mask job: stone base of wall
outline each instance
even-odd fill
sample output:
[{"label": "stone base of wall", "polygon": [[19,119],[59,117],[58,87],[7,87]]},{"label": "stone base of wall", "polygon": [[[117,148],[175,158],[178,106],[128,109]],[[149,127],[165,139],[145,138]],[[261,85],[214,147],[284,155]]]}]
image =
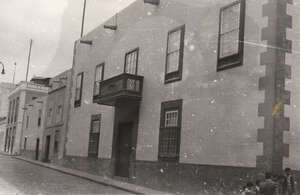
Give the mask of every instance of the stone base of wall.
[{"label": "stone base of wall", "polygon": [[[108,177],[112,177],[115,179],[128,182],[158,190],[174,193],[185,194],[219,194],[229,195],[240,194],[240,191],[245,184],[249,181],[256,182],[254,181],[264,173],[255,168],[237,167],[223,166],[203,165],[187,164],[167,162],[158,162],[138,161],[133,165],[135,168],[135,177],[130,179],[115,177],[111,176],[110,167],[111,159],[101,159],[82,157],[68,156],[63,159],[57,160],[54,163],[64,167],[71,168],[97,175]],[[296,181],[300,183],[300,172],[294,172]],[[300,191],[300,185],[296,185],[298,193]]]},{"label": "stone base of wall", "polygon": [[172,193],[191,194],[219,194],[216,192],[223,192],[223,194],[240,194],[239,191],[247,181],[256,181],[259,172],[256,168],[233,167],[222,166],[202,165],[186,164],[167,162],[153,162],[137,161],[135,165],[136,179],[135,184],[141,185],[163,191],[167,191]]},{"label": "stone base of wall", "polygon": [[110,172],[110,164],[111,160],[109,159],[102,159],[94,158],[82,157],[70,156],[66,156],[62,159],[55,159],[53,163],[57,164],[64,167],[75,169],[97,175],[109,177],[111,175]]}]

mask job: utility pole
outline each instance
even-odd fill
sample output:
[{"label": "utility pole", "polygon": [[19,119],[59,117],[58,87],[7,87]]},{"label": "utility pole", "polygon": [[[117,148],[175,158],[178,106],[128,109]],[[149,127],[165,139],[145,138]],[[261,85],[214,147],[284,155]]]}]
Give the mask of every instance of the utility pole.
[{"label": "utility pole", "polygon": [[14,69],[13,80],[13,84],[15,84],[15,79],[16,65],[17,65],[15,61],[14,66],[15,66]]},{"label": "utility pole", "polygon": [[86,0],[84,0],[83,14],[82,19],[81,32],[80,38],[83,36],[84,26],[85,13],[86,5]]},{"label": "utility pole", "polygon": [[28,61],[27,65],[26,78],[26,83],[28,80],[28,75],[30,62],[31,54],[32,45],[33,41],[34,40],[30,39],[30,45],[29,50]]}]

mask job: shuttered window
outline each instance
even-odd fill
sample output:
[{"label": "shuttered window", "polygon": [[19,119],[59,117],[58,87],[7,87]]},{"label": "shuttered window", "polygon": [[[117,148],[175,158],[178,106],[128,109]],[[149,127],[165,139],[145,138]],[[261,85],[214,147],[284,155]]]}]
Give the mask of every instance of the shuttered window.
[{"label": "shuttered window", "polygon": [[167,46],[165,74],[165,83],[173,82],[174,81],[181,80],[182,73],[183,55],[184,41],[185,25],[178,27],[168,33]]},{"label": "shuttered window", "polygon": [[82,93],[83,77],[83,72],[82,72],[78,74],[77,73],[76,81],[75,96],[75,100],[74,105],[75,107],[79,107],[81,104]]},{"label": "shuttered window", "polygon": [[98,65],[97,65],[95,69],[95,74],[94,89],[94,95],[99,95],[100,93],[100,84],[102,80],[103,82],[104,76],[104,70],[105,64],[103,63]]},{"label": "shuttered window", "polygon": [[99,140],[100,136],[101,120],[101,116],[100,114],[98,115],[92,115],[91,118],[91,124],[89,138],[88,155],[90,157],[98,157]]},{"label": "shuttered window", "polygon": [[124,72],[130,74],[136,75],[137,73],[138,59],[138,55],[139,49],[137,48],[125,54],[125,59]]},{"label": "shuttered window", "polygon": [[239,0],[235,2],[220,9],[220,15],[219,33],[218,62],[218,70],[220,70],[234,66],[241,65],[242,63],[243,52],[244,20],[245,8],[245,4],[244,0]]},{"label": "shuttered window", "polygon": [[165,161],[179,161],[180,142],[181,120],[182,104],[182,100],[174,100],[176,101],[163,102],[161,106],[161,120],[160,124],[159,145],[159,159]]}]

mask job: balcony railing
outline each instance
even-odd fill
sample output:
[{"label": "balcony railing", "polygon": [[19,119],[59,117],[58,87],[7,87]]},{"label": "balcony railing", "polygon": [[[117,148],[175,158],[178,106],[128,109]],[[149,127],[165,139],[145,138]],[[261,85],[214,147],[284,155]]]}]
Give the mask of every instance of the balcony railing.
[{"label": "balcony railing", "polygon": [[96,92],[92,100],[96,103],[106,105],[115,106],[117,100],[127,100],[140,101],[142,97],[143,79],[143,77],[141,76],[124,73],[106,80],[102,81],[98,84],[96,84],[100,86],[95,88],[100,90]]}]

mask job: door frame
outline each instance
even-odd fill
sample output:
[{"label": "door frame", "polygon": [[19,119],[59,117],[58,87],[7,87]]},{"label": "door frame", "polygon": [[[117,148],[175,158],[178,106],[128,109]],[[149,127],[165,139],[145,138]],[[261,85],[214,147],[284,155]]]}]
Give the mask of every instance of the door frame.
[{"label": "door frame", "polygon": [[38,137],[36,140],[36,147],[35,156],[35,160],[38,160],[39,158],[39,150],[40,140]]},{"label": "door frame", "polygon": [[[120,156],[118,151],[120,148],[120,134],[121,126],[124,125],[129,125],[130,127],[130,136],[129,140],[130,144],[130,147],[134,147],[133,144],[133,140],[134,122],[132,121],[128,121],[130,122],[119,122],[117,126],[117,133],[115,149],[116,153],[115,151],[115,174],[113,175],[118,176],[120,175],[117,175],[117,166],[120,161],[121,154]],[[130,175],[132,156],[132,149],[130,149],[130,151],[128,155],[128,168],[127,166],[128,172],[128,176],[123,178],[130,178],[131,174]],[[120,177],[122,177],[121,175]]]},{"label": "door frame", "polygon": [[45,148],[45,153],[44,160],[45,162],[49,162],[50,160],[49,155],[50,157],[50,149],[51,139],[51,135],[46,135]]}]

